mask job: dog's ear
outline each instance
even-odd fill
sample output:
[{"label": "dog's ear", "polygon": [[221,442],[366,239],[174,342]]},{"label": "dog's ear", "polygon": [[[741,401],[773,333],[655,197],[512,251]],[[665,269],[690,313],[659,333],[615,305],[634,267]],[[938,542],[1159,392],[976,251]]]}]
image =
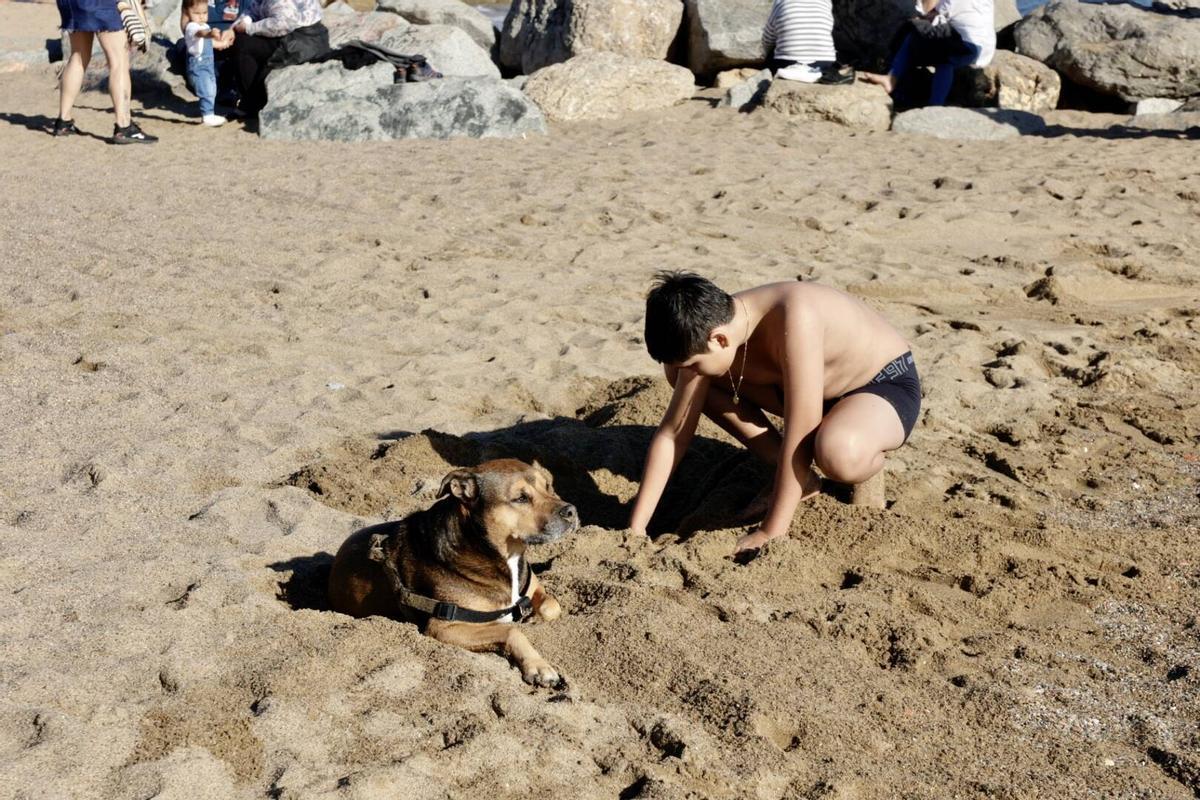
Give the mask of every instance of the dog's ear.
[{"label": "dog's ear", "polygon": [[471,471],[464,469],[458,469],[445,476],[441,484],[437,497],[439,498],[452,495],[466,506],[473,506],[479,497],[479,488],[478,477]]}]

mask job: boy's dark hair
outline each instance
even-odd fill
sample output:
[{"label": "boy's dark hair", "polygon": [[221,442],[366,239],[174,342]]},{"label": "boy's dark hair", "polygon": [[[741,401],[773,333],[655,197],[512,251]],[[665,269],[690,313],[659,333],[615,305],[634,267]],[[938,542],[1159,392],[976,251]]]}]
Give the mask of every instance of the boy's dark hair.
[{"label": "boy's dark hair", "polygon": [[645,341],[649,355],[660,363],[677,364],[707,350],[708,338],[714,328],[728,323],[734,318],[734,299],[710,281],[696,274],[682,271],[660,271],[655,274],[655,281],[646,297]]}]

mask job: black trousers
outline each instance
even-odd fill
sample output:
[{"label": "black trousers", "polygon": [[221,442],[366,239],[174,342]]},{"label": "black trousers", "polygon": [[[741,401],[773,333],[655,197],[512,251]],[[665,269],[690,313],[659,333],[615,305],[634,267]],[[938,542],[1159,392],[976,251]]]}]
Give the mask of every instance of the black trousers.
[{"label": "black trousers", "polygon": [[250,116],[257,115],[266,104],[266,79],[271,69],[271,60],[284,41],[282,37],[271,37],[243,34],[237,34],[231,48],[231,55],[234,65],[236,83],[241,98],[240,109]]}]

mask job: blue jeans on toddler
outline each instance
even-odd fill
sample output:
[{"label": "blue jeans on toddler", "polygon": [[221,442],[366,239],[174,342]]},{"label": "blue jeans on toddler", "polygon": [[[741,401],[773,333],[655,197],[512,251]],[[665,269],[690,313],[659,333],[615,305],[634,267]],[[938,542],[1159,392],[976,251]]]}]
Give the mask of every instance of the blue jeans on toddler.
[{"label": "blue jeans on toddler", "polygon": [[217,90],[216,74],[213,49],[211,39],[205,39],[203,53],[199,56],[188,53],[186,70],[188,79],[194,92],[199,99],[200,112],[202,116],[214,115]]}]

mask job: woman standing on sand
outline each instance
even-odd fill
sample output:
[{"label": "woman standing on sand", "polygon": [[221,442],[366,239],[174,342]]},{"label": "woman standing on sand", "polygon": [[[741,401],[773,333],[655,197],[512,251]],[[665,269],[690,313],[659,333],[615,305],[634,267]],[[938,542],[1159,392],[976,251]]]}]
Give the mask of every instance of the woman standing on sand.
[{"label": "woman standing on sand", "polygon": [[917,9],[921,15],[910,20],[902,30],[903,40],[893,56],[888,74],[860,73],[861,79],[882,86],[890,95],[910,69],[922,66],[936,67],[927,104],[931,106],[944,105],[950,93],[956,68],[965,66],[984,67],[991,63],[996,47],[993,0],[917,0]]},{"label": "woman standing on sand", "polygon": [[131,84],[128,41],[115,0],[57,0],[62,30],[69,34],[71,53],[60,75],[60,108],[52,130],[54,137],[81,133],[73,121],[73,106],[81,90],[84,75],[92,54],[94,36],[98,38],[108,64],[108,83],[116,119],[111,140],[112,144],[154,143],[158,138],[145,133],[131,120],[130,109]]}]

